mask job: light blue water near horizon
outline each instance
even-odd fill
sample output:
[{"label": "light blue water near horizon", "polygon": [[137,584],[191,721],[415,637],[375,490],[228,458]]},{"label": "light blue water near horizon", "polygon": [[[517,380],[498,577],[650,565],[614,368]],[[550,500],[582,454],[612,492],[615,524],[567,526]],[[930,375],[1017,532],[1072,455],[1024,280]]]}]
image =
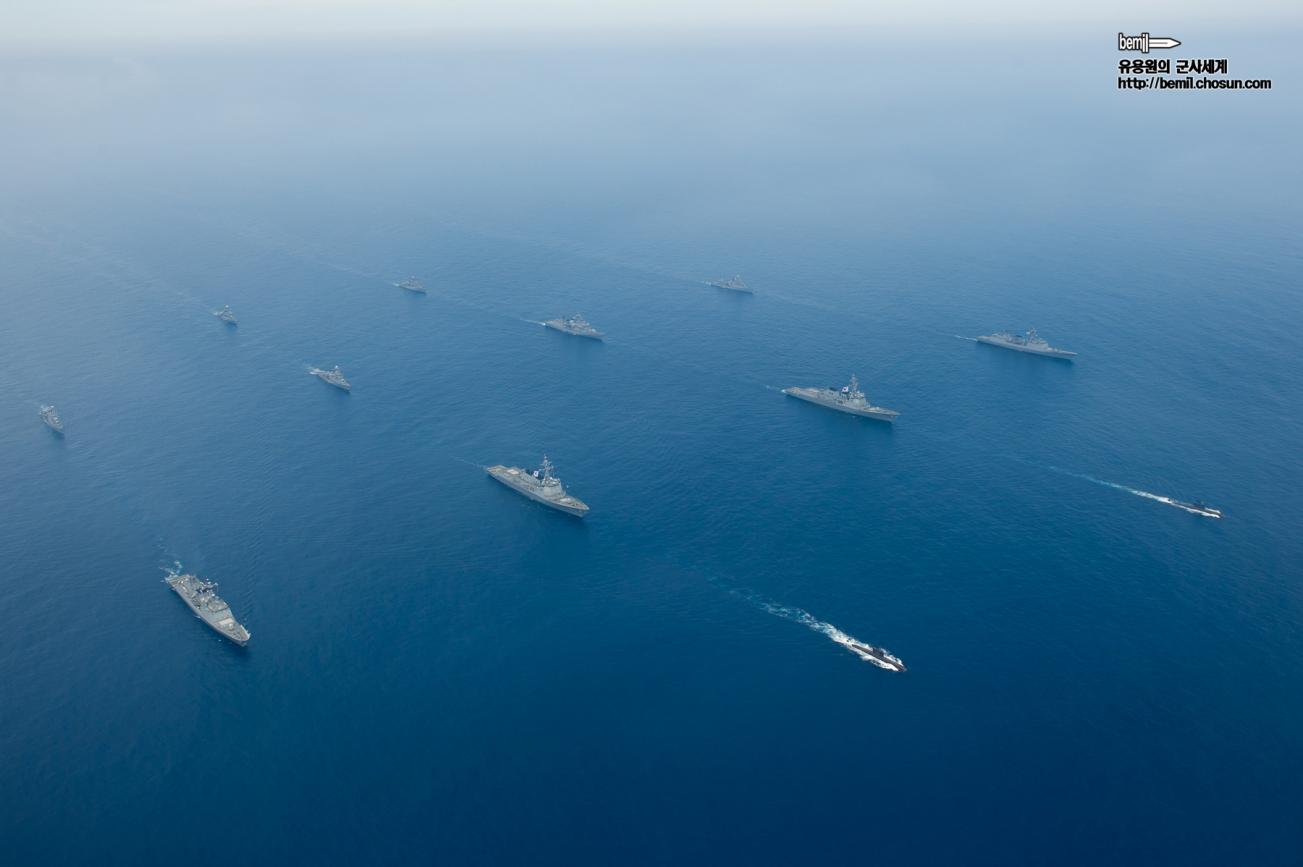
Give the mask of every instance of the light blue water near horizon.
[{"label": "light blue water near horizon", "polygon": [[[1117,51],[1080,34],[1058,47],[950,44],[902,81],[907,47],[854,39],[733,44],[299,48],[5,59],[6,107],[21,122],[0,147],[7,193],[0,207],[1,400],[0,531],[0,829],[12,864],[305,862],[602,863],[735,862],[1296,864],[1300,779],[1303,378],[1297,96],[1281,85],[1266,94],[1128,94],[1113,90]],[[162,584],[160,568],[177,559],[220,585],[255,637],[243,652],[204,630]],[[545,450],[593,513],[582,523],[545,511],[490,482],[477,464],[536,462]],[[903,412],[894,427],[834,415],[782,397],[782,385],[839,383],[854,371],[874,400]],[[1298,80],[1287,39],[1191,32],[1188,44],[1287,83]],[[1024,357],[955,338],[1028,325],[1082,354],[1074,365]],[[908,673],[878,671],[799,621],[799,611],[903,657]],[[565,338],[534,323],[579,309],[610,336],[603,345]],[[1070,474],[1221,507],[1214,522]],[[306,376],[307,366],[341,364],[355,388],[346,396]],[[68,435],[54,439],[35,416],[42,401],[61,408]],[[741,271],[756,295],[721,293],[702,280]],[[411,272],[432,288],[423,298],[391,285]],[[225,303],[241,320],[226,330],[209,313]]]}]

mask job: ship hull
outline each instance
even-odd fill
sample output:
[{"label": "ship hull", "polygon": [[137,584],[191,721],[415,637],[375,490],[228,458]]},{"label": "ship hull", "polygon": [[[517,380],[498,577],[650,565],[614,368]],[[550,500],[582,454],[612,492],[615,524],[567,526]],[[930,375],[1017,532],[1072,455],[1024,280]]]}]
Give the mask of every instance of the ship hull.
[{"label": "ship hull", "polygon": [[892,423],[898,417],[899,412],[879,407],[868,407],[862,408],[850,407],[827,401],[822,398],[817,390],[794,387],[783,389],[783,393],[789,396],[827,409],[866,418]]},{"label": "ship hull", "polygon": [[327,385],[347,393],[351,392],[351,384],[341,384],[334,382],[319,374],[314,374],[314,376]]},{"label": "ship hull", "polygon": [[574,517],[584,518],[589,510],[588,506],[575,498],[566,495],[567,502],[553,500],[538,494],[528,486],[518,481],[520,470],[515,476],[511,472],[512,468],[500,465],[485,468],[490,477],[517,493],[536,502]]},{"label": "ship hull", "polygon": [[245,631],[242,636],[228,632],[205,617],[203,613],[181,589],[170,581],[167,582],[176,595],[181,599],[197,618],[213,631],[237,646],[246,647],[251,636]]},{"label": "ship hull", "polygon": [[1168,499],[1169,504],[1193,514],[1211,518],[1222,519],[1222,514],[1219,510],[1208,507],[1182,501]]},{"label": "ship hull", "polygon": [[560,324],[549,321],[544,323],[547,328],[568,335],[598,341],[602,341],[604,336],[600,332],[596,333],[591,333],[576,331],[567,328]]},{"label": "ship hull", "polygon": [[1070,360],[1078,354],[1067,350],[1052,349],[1044,350],[998,341],[985,336],[975,338],[977,342],[996,347],[1044,357],[1066,360]]},{"label": "ship hull", "polygon": [[711,286],[718,289],[743,294],[754,294],[753,290],[749,288],[724,285],[717,283],[710,283]]}]

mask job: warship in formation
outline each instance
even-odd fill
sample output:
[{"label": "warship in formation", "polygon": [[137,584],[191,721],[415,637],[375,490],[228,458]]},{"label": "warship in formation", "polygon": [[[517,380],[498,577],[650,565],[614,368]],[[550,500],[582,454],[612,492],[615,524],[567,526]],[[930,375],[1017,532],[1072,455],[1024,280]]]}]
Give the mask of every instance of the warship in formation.
[{"label": "warship in formation", "polygon": [[1023,335],[1017,335],[1006,332],[1000,332],[975,338],[977,342],[1022,352],[1043,356],[1062,359],[1070,359],[1076,356],[1076,352],[1066,350],[1053,347],[1046,341],[1038,335],[1035,329],[1030,329]]},{"label": "warship in formation", "polygon": [[521,468],[498,465],[486,467],[486,471],[491,477],[527,497],[568,514],[582,518],[588,513],[589,507],[580,500],[568,494],[558,478],[553,475],[553,466],[545,454],[540,468],[532,471]]},{"label": "warship in formation", "polygon": [[414,293],[427,294],[427,290],[419,280],[415,276],[411,276],[394,285],[400,288],[407,290]]},{"label": "warship in formation", "polygon": [[576,314],[562,318],[548,320],[543,323],[546,327],[568,334],[598,340],[603,340],[603,334],[592,326],[581,314]]},{"label": "warship in formation", "polygon": [[203,622],[219,634],[243,647],[247,644],[251,636],[248,630],[236,620],[229,606],[217,593],[217,584],[188,573],[182,573],[180,562],[168,571],[164,580]]},{"label": "warship in formation", "polygon": [[226,324],[232,326],[238,326],[237,320],[229,305],[225,305],[219,310],[213,311],[213,315]]},{"label": "warship in formation", "polygon": [[753,294],[753,290],[747,285],[740,275],[736,275],[731,278],[722,278],[709,281],[709,285],[718,288],[738,292]]},{"label": "warship in formation", "polygon": [[846,413],[889,422],[893,421],[900,415],[898,411],[872,405],[860,389],[857,378],[852,374],[849,384],[838,389],[831,387],[818,388],[798,387],[789,387],[782,390],[784,394],[822,406]]},{"label": "warship in formation", "polygon": [[907,670],[902,660],[881,648],[874,647],[849,636],[845,636],[841,643],[863,660],[890,671],[903,672]]},{"label": "warship in formation", "polygon": [[64,430],[64,425],[63,421],[53,405],[42,405],[39,415],[44,423],[51,429],[59,434],[63,434]]},{"label": "warship in formation", "polygon": [[318,368],[310,368],[309,373],[317,377],[328,384],[345,391],[351,391],[351,384],[344,376],[339,366],[337,365],[330,370],[325,370]]}]

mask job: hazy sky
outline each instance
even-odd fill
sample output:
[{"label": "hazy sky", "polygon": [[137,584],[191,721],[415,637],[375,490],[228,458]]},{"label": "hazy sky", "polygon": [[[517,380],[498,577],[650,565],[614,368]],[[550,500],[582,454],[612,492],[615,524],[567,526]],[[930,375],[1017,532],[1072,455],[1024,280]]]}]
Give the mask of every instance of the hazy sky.
[{"label": "hazy sky", "polygon": [[1028,25],[1078,21],[1112,30],[1143,26],[1156,32],[1173,24],[1207,20],[1298,22],[1303,6],[1299,0],[1151,0],[1140,5],[1132,0],[1075,0],[1071,3],[1025,0],[973,3],[960,0],[902,0],[886,3],[869,0],[540,0],[3,0],[0,4],[0,41],[65,40],[88,41],[257,38],[408,32],[432,34],[489,31],[686,31],[736,28],[763,29],[789,27],[870,29],[905,25],[1010,24]]}]

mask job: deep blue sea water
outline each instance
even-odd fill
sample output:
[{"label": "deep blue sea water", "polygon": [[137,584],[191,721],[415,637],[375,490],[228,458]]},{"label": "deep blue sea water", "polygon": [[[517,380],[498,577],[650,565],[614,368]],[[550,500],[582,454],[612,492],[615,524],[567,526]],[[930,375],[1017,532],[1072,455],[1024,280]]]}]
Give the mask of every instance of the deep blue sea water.
[{"label": "deep blue sea water", "polygon": [[[1303,534],[1303,318],[1297,70],[1287,35],[1205,33],[1186,42],[1279,82],[1270,94],[1118,93],[1111,34],[1075,33],[1053,48],[999,40],[936,47],[923,66],[909,47],[871,39],[504,46],[339,45],[5,57],[0,264],[0,862],[7,864],[452,863],[1297,864],[1303,856]],[[216,581],[254,637],[243,652],[201,627],[159,580],[173,559]],[[536,462],[545,451],[593,513],[582,523],[537,507],[488,480],[477,465]],[[854,372],[875,401],[903,412],[893,428],[785,399],[780,386],[841,383]],[[1031,326],[1082,355],[1073,365],[1017,355],[955,337]],[[877,670],[797,619],[799,610],[904,658],[907,674]],[[601,345],[545,331],[535,321],[579,309],[610,337]],[[1220,506],[1226,519],[1206,520],[1079,476]],[[347,396],[305,375],[307,366],[340,364],[355,386]],[[702,281],[741,271],[756,295],[722,293]],[[62,410],[68,435],[58,440],[36,418],[42,401]],[[392,287],[411,272],[433,288],[425,298]],[[208,314],[225,303],[240,317],[233,331]]]}]

